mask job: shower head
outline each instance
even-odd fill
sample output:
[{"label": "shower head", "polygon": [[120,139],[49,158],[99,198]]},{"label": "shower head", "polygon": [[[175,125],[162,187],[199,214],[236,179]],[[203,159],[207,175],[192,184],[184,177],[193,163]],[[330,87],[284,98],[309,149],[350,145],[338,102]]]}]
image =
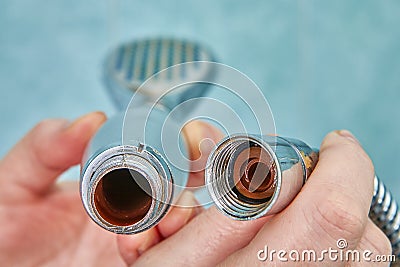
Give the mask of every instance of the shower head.
[{"label": "shower head", "polygon": [[[206,79],[213,75],[211,64],[190,64],[168,70],[168,68],[174,65],[187,62],[215,61],[213,54],[205,47],[196,43],[183,40],[161,38],[139,40],[123,44],[116,48],[106,57],[104,69],[104,79],[110,95],[119,110],[123,110],[129,103],[133,95],[145,81],[153,75],[163,70],[160,74],[152,78],[151,81],[146,83],[147,88],[140,88],[141,98],[138,103],[142,101],[149,101],[153,102],[165,93],[172,87],[177,84],[185,83],[187,81],[201,81]],[[208,85],[196,84],[192,86],[187,86],[182,90],[178,90],[167,97],[163,100],[163,105],[171,109],[178,104],[190,98],[202,96],[206,93]]]}]

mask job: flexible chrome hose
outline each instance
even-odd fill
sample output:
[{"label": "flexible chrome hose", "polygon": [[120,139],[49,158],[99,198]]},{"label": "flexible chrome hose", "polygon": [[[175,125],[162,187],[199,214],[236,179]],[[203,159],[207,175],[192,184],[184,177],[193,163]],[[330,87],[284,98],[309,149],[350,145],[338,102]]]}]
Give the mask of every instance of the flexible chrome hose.
[{"label": "flexible chrome hose", "polygon": [[382,181],[375,175],[374,182],[374,192],[370,210],[369,216],[374,223],[382,230],[389,239],[392,245],[392,251],[394,255],[396,255],[398,262],[400,259],[400,214],[398,205],[391,193],[386,187]]},{"label": "flexible chrome hose", "polygon": [[[276,214],[285,208],[294,198],[307,180],[318,161],[319,151],[310,147],[302,141],[290,138],[240,134],[227,137],[219,143],[211,153],[207,163],[206,180],[209,192],[219,210],[226,215],[237,220],[251,220],[267,215]],[[379,178],[374,176],[374,192],[369,214],[371,219],[385,234],[390,240],[392,247],[392,252],[396,257],[396,262],[392,262],[392,266],[400,263],[400,216],[399,207],[395,199]],[[263,180],[253,174],[258,172],[253,170],[251,178],[248,171],[254,167],[254,161],[261,166],[270,166],[265,172],[265,167],[258,174]],[[253,182],[258,184],[252,186]]]}]

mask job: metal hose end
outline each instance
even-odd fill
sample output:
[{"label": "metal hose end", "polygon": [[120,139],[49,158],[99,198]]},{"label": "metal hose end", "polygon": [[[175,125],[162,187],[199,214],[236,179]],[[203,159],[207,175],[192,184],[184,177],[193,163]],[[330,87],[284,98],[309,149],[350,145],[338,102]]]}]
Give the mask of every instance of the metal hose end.
[{"label": "metal hose end", "polygon": [[169,208],[173,192],[172,177],[169,169],[161,157],[154,153],[151,148],[141,145],[137,146],[114,146],[93,157],[89,160],[82,173],[80,190],[83,203],[88,214],[98,225],[111,232],[123,234],[132,234],[141,232],[155,225],[165,214]]},{"label": "metal hose end", "polygon": [[[219,210],[230,217],[237,220],[246,220],[255,219],[268,214],[274,214],[285,208],[295,197],[314,169],[318,160],[319,152],[301,141],[296,139],[278,137],[235,135],[226,138],[218,144],[208,159],[206,174],[206,180],[210,194]],[[371,219],[385,234],[390,240],[393,253],[396,257],[396,261],[391,266],[397,266],[400,259],[400,217],[399,206],[390,192],[379,178],[375,175],[374,182],[374,192],[369,214]],[[263,179],[258,182],[256,187],[249,186],[254,178],[249,179],[249,175],[257,175],[256,180]],[[256,166],[258,170],[253,170]]]},{"label": "metal hose end", "polygon": [[270,214],[274,214],[280,211],[288,205],[300,190],[305,181],[313,169],[319,154],[300,141],[271,136],[234,135],[228,137],[221,141],[210,155],[207,165],[206,174],[206,183],[210,194],[218,209],[227,216],[237,220],[252,220]]}]

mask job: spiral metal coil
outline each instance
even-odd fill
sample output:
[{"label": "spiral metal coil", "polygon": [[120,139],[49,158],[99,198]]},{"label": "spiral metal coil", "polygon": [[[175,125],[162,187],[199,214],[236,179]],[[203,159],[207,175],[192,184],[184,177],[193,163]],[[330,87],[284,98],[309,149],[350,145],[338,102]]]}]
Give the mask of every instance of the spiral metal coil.
[{"label": "spiral metal coil", "polygon": [[397,256],[396,263],[400,262],[400,216],[399,207],[391,193],[386,187],[382,181],[375,175],[374,182],[374,192],[370,210],[369,216],[374,223],[382,230],[389,239],[391,243],[392,247],[392,253]]}]

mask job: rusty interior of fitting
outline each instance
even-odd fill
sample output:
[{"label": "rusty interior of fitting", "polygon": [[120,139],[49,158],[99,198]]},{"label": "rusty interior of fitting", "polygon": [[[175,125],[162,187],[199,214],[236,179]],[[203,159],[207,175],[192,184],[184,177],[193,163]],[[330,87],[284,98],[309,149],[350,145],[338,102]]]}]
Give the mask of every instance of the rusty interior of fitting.
[{"label": "rusty interior of fitting", "polygon": [[240,151],[235,159],[233,166],[234,185],[233,190],[237,194],[239,198],[247,202],[253,203],[255,204],[267,201],[272,197],[275,191],[276,181],[276,167],[274,162],[268,151],[267,151],[254,143],[250,143],[252,144]]},{"label": "rusty interior of fitting", "polygon": [[106,221],[111,224],[118,226],[126,226],[131,225],[143,219],[151,207],[152,197],[147,192],[151,192],[150,184],[143,175],[136,171],[125,168],[121,168],[112,171],[103,176],[96,186],[94,198],[95,207],[99,215]]}]

